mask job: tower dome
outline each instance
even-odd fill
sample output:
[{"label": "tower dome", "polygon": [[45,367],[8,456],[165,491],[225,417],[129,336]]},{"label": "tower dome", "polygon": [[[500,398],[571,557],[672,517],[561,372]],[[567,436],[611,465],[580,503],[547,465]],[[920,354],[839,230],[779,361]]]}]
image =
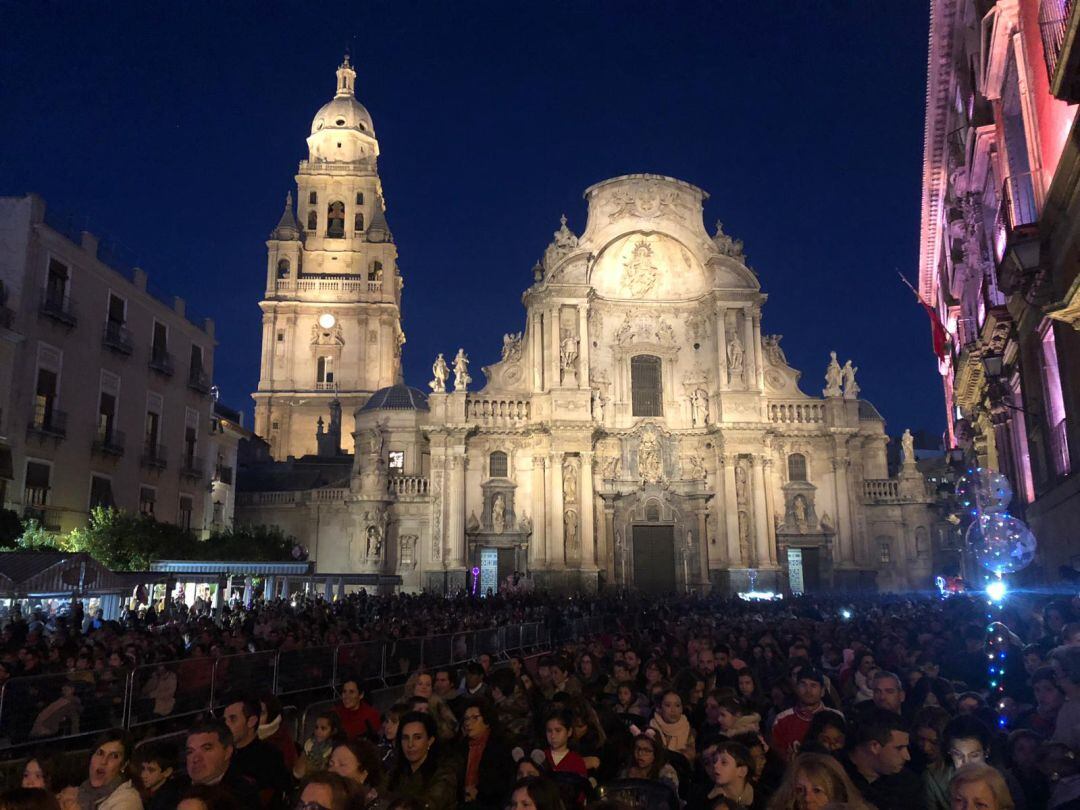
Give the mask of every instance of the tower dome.
[{"label": "tower dome", "polygon": [[322,107],[313,118],[311,129],[312,135],[325,129],[348,130],[355,130],[374,137],[373,123],[370,113],[355,97],[355,71],[351,66],[348,54],[337,70],[337,90],[334,98]]}]

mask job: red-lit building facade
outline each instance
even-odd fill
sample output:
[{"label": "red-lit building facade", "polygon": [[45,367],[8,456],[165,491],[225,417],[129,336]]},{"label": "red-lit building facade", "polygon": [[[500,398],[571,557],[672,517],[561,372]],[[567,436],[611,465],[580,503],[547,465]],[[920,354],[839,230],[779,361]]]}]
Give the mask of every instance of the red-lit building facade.
[{"label": "red-lit building facade", "polygon": [[969,460],[1006,472],[1017,491],[1012,511],[1027,520],[1041,543],[1035,576],[1056,581],[1064,565],[1080,570],[1080,374],[1080,137],[1075,122],[1080,92],[1080,1],[1068,0],[933,0],[931,8],[921,229],[919,293],[937,311],[950,336],[938,364],[944,382],[949,445],[964,449]]}]

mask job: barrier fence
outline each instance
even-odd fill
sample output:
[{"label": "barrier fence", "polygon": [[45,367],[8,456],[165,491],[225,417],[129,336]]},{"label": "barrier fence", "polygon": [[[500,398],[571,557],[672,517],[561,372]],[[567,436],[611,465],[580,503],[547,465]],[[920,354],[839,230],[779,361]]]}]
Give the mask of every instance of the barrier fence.
[{"label": "barrier fence", "polygon": [[442,635],[309,648],[248,653],[217,657],[200,657],[143,665],[130,670],[84,670],[61,673],[12,677],[0,685],[0,750],[30,746],[54,740],[93,735],[117,726],[131,730],[220,708],[227,694],[239,691],[260,693],[269,690],[280,696],[325,690],[334,695],[346,676],[366,682],[400,683],[417,669],[459,665],[485,654],[495,657],[534,650],[600,631],[602,623],[598,616],[564,622],[553,631],[539,622]]}]

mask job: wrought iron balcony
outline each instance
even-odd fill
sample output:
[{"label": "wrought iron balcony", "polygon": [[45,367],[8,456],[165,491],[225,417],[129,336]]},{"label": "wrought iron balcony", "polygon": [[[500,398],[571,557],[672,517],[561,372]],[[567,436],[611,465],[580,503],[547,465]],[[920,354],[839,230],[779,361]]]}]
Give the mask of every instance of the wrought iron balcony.
[{"label": "wrought iron balcony", "polygon": [[188,387],[203,394],[209,394],[210,392],[212,383],[209,375],[199,368],[192,368],[189,373],[188,380]]},{"label": "wrought iron balcony", "polygon": [[172,355],[165,350],[156,347],[152,349],[150,358],[148,364],[150,369],[163,375],[171,377],[174,373],[174,364]]},{"label": "wrought iron balcony", "polygon": [[103,429],[99,431],[92,444],[92,451],[97,454],[113,456],[121,456],[124,454],[125,436],[123,432],[114,428],[106,430]]},{"label": "wrought iron balcony", "polygon": [[61,439],[66,437],[67,413],[56,408],[36,411],[28,426],[28,432],[53,438]]},{"label": "wrought iron balcony", "polygon": [[1071,103],[1080,102],[1080,45],[1077,41],[1080,25],[1080,10],[1075,0],[1041,0],[1039,11],[1039,25],[1051,93],[1059,99]]},{"label": "wrought iron balcony", "polygon": [[77,324],[77,319],[74,302],[69,295],[46,291],[42,296],[39,311],[41,315],[48,317],[70,328]]},{"label": "wrought iron balcony", "polygon": [[126,355],[131,355],[134,350],[134,342],[131,332],[123,324],[116,322],[110,321],[106,323],[103,335],[103,345],[108,348],[118,353]]},{"label": "wrought iron balcony", "polygon": [[148,468],[161,470],[167,468],[167,451],[164,445],[148,442],[144,444],[143,452],[140,458],[141,465]]},{"label": "wrought iron balcony", "polygon": [[181,462],[180,471],[181,476],[200,480],[203,476],[204,461],[201,457],[194,455],[185,455]]}]

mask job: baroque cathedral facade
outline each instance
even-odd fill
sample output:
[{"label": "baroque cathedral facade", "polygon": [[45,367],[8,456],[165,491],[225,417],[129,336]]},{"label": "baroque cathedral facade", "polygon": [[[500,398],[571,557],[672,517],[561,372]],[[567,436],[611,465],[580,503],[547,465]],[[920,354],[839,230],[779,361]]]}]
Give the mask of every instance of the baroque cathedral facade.
[{"label": "baroque cathedral facade", "polygon": [[504,336],[501,359],[478,374],[468,361],[469,346],[435,360],[428,392],[402,384],[401,279],[377,170],[379,148],[370,114],[355,97],[355,74],[347,61],[338,70],[337,95],[315,115],[296,189],[269,241],[260,381],[256,394],[256,432],[267,439],[274,461],[251,467],[240,483],[237,522],[280,526],[308,548],[319,572],[398,575],[403,589],[501,588],[516,571],[536,587],[589,591],[612,586],[654,590],[790,591],[927,588],[931,584],[937,517],[908,441],[898,476],[888,477],[884,421],[871,404],[860,398],[855,366],[830,358],[820,396],[803,393],[776,336],[761,332],[765,295],[737,240],[703,225],[704,191],[688,183],[657,175],[627,175],[587,188],[588,224],[579,236],[562,223],[533,270],[521,330]]}]

